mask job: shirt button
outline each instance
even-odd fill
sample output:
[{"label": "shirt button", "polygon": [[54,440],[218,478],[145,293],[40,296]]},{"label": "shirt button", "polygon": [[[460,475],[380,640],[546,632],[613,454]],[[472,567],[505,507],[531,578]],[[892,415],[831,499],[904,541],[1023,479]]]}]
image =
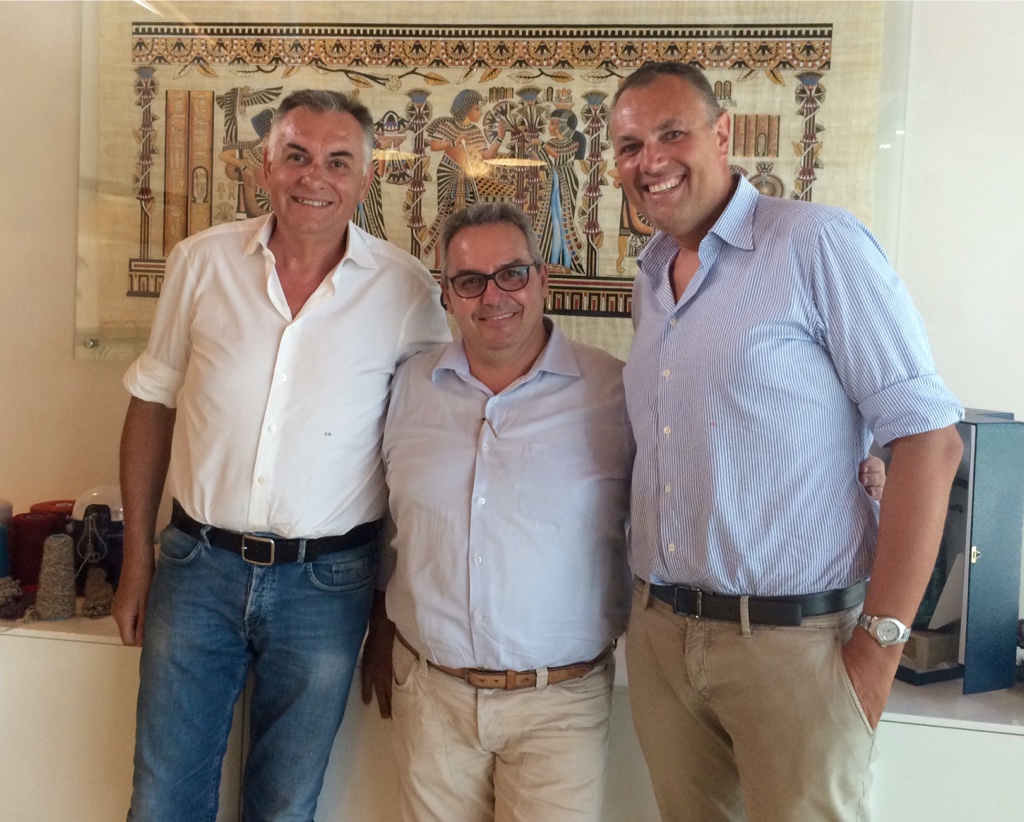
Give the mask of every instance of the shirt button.
[{"label": "shirt button", "polygon": [[267,427],[267,432],[272,433],[276,431],[276,426],[272,424]]},{"label": "shirt button", "polygon": [[676,547],[674,543],[670,543],[668,546],[668,550],[673,553],[676,551]]},{"label": "shirt button", "polygon": [[278,380],[284,382],[287,378],[285,374],[284,374],[279,374],[278,376]]},{"label": "shirt button", "polygon": [[674,317],[669,320],[669,324],[674,327],[677,323],[677,319]]},{"label": "shirt button", "polygon": [[474,622],[480,622],[482,619],[482,615],[478,612],[473,613],[473,618]]},{"label": "shirt button", "polygon": [[669,426],[665,426],[663,430],[665,436],[669,436],[671,433],[671,429]]},{"label": "shirt button", "polygon": [[671,373],[669,369],[665,369],[662,373],[663,377],[667,380],[670,376],[670,372]]},{"label": "shirt button", "polygon": [[480,497],[477,502],[481,506],[485,504],[485,499],[484,497]]},{"label": "shirt button", "polygon": [[257,478],[256,482],[260,485],[264,485],[266,481],[264,477],[261,476]]},{"label": "shirt button", "polygon": [[672,489],[672,488],[671,484],[666,484],[665,487],[665,493],[670,493]]},{"label": "shirt button", "polygon": [[477,555],[474,559],[475,563],[478,565],[482,563],[482,557]]}]

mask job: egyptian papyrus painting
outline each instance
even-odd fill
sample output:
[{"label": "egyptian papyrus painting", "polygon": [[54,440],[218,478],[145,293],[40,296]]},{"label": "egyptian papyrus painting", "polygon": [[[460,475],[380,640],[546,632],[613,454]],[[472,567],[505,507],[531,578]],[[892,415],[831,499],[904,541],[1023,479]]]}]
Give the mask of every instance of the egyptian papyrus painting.
[{"label": "egyptian papyrus painting", "polygon": [[[617,179],[608,131],[611,99],[621,79],[646,60],[680,60],[703,68],[732,121],[732,167],[768,195],[840,204],[870,224],[873,192],[872,143],[878,80],[877,56],[862,37],[879,21],[861,8],[856,31],[836,24],[848,4],[796,4],[824,14],[819,22],[759,22],[755,19],[694,23],[665,21],[665,4],[632,4],[655,22],[551,24],[541,14],[536,25],[472,22],[475,4],[439,4],[460,14],[456,23],[331,22],[346,4],[254,4],[255,12],[285,14],[313,7],[315,20],[280,16],[281,22],[228,22],[227,3],[207,3],[195,8],[196,19],[144,19],[134,4],[98,4],[97,86],[83,93],[83,187],[78,332],[87,356],[131,356],[144,341],[168,253],[179,240],[213,225],[265,214],[271,205],[262,184],[261,155],[277,102],[294,89],[320,86],[357,94],[375,115],[374,181],[355,218],[364,229],[405,249],[438,272],[438,231],[446,216],[472,202],[502,200],[517,203],[530,216],[549,267],[549,312],[572,336],[624,355],[628,346],[630,297],[636,257],[654,231],[624,197]],[[677,19],[684,13],[716,4],[674,4]],[[788,4],[729,4],[753,10]],[[364,16],[394,4],[363,5]]]}]

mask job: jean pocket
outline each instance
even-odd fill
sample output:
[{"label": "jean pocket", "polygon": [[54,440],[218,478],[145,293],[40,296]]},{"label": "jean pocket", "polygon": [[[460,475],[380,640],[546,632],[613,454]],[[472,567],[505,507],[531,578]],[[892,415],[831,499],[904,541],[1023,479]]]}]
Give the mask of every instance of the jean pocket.
[{"label": "jean pocket", "polygon": [[372,551],[368,548],[327,555],[306,564],[307,573],[312,584],[319,589],[332,592],[352,592],[372,585],[375,570]]},{"label": "jean pocket", "polygon": [[204,541],[188,535],[172,526],[167,526],[160,535],[159,561],[174,565],[183,566],[192,562],[204,547]]}]

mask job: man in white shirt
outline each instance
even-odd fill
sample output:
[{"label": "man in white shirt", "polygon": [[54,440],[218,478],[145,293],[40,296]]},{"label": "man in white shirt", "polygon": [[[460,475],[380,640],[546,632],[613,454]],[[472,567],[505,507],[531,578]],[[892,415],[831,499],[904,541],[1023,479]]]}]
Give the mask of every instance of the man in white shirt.
[{"label": "man in white shirt", "polygon": [[[386,502],[380,443],[392,376],[399,363],[414,353],[450,339],[433,280],[419,262],[349,223],[371,180],[372,119],[365,107],[335,92],[306,90],[287,96],[276,115],[265,152],[264,171],[274,210],[268,217],[218,226],[181,242],[172,249],[148,347],[125,375],[132,396],[121,441],[121,482],[125,513],[125,559],[113,611],[124,643],[142,647],[133,797],[129,819],[157,822],[215,817],[220,768],[235,702],[250,672],[254,682],[250,712],[251,742],[244,779],[244,817],[259,820],[312,819],[331,747],[341,720],[371,601],[377,533]],[[166,476],[175,501],[171,524],[163,533],[154,574],[154,524]]]},{"label": "man in white shirt", "polygon": [[604,352],[569,342],[543,315],[547,274],[528,220],[514,205],[484,203],[452,216],[442,232],[443,295],[463,337],[445,348],[415,356],[399,369],[385,431],[384,452],[397,557],[387,590],[387,613],[397,625],[398,643],[384,613],[383,595],[376,601],[362,669],[365,702],[376,688],[382,715],[393,714],[402,818],[408,820],[542,819],[548,822],[596,820],[600,817],[614,667],[611,643],[624,630],[630,597],[625,541],[632,449],[621,379],[622,363]]}]

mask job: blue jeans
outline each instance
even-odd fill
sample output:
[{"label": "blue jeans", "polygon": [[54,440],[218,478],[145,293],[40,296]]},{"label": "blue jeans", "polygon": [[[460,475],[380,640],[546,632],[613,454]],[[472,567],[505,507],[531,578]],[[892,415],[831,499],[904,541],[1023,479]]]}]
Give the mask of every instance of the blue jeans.
[{"label": "blue jeans", "polygon": [[258,567],[169,526],[161,535],[160,555],[149,596],[141,658],[133,794],[128,819],[137,822],[199,822],[216,818],[221,765],[232,721],[233,707],[251,670],[254,680],[249,717],[251,739],[243,779],[243,819],[247,822],[308,822],[312,820],[331,748],[342,719],[371,604],[376,553],[374,542],[309,562]]}]

